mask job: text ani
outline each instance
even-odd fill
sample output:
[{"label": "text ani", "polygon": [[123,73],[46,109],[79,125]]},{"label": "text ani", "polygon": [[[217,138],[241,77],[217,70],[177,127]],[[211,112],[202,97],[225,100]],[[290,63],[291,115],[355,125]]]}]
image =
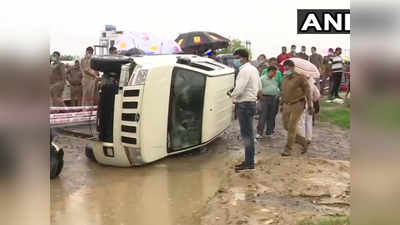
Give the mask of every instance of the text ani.
[{"label": "text ani", "polygon": [[325,32],[330,31],[341,31],[350,32],[350,13],[324,13],[323,12],[322,16],[317,16],[317,14],[311,12],[306,15],[306,19],[301,27],[301,32],[306,32],[313,28],[317,31]]}]

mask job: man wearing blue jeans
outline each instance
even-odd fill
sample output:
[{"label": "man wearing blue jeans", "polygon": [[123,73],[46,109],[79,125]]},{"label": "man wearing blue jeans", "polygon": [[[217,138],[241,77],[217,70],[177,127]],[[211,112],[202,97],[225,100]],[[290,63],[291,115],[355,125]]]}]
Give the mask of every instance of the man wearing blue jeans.
[{"label": "man wearing blue jeans", "polygon": [[232,97],[234,103],[236,104],[237,114],[239,122],[241,135],[245,146],[245,160],[240,164],[235,166],[235,170],[237,171],[254,169],[254,161],[255,147],[254,142],[253,119],[256,112],[256,103],[257,97],[261,89],[261,85],[258,69],[249,63],[249,54],[247,50],[243,49],[238,49],[233,53],[236,58],[234,63],[239,66],[239,72],[236,81],[235,89],[227,94]]}]

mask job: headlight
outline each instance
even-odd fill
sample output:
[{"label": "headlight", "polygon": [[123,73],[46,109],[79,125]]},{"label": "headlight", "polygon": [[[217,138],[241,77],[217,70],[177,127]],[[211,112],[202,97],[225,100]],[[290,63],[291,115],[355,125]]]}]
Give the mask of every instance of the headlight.
[{"label": "headlight", "polygon": [[145,82],[148,72],[148,70],[147,69],[143,69],[141,70],[140,70],[137,72],[134,85],[143,85]]}]

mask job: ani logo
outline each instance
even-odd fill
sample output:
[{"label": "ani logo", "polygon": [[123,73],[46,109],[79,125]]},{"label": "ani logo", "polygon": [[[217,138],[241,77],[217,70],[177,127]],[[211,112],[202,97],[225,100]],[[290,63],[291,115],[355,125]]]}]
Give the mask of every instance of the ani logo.
[{"label": "ani logo", "polygon": [[297,14],[297,18],[298,22],[297,31],[298,34],[350,34],[350,10],[346,9],[335,9],[331,10],[321,9],[298,9]]}]

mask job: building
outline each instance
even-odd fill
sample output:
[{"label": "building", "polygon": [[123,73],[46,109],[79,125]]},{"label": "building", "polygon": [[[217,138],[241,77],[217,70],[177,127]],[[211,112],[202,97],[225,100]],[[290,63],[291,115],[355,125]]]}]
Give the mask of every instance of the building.
[{"label": "building", "polygon": [[95,53],[93,54],[98,55],[108,55],[109,53],[108,51],[110,47],[111,47],[115,45],[118,38],[123,35],[123,31],[117,31],[115,26],[113,25],[105,25],[105,30],[101,32],[100,38],[99,39],[99,43],[98,45],[94,45]]}]

